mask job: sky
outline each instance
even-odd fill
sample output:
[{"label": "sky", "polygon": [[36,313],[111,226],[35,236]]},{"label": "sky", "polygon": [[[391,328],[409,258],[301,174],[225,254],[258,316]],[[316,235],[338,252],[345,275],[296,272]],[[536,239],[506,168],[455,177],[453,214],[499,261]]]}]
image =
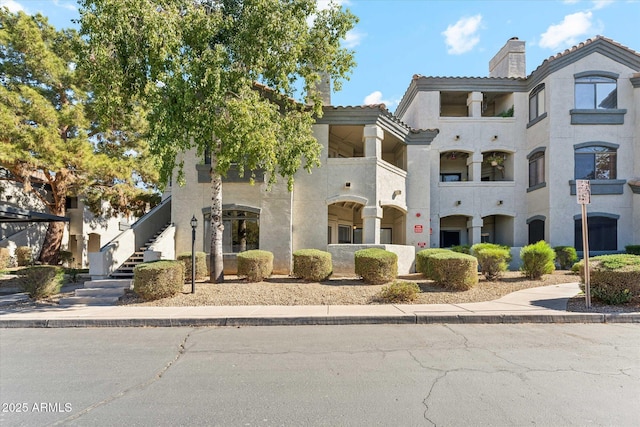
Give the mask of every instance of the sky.
[{"label": "sky", "polygon": [[[488,63],[509,38],[516,37],[526,42],[526,63],[528,75],[546,59],[596,35],[602,35],[636,51],[640,51],[640,36],[637,28],[640,23],[640,0],[540,0],[534,1],[516,0],[472,1],[392,0],[335,0],[351,10],[360,20],[348,35],[343,45],[355,51],[356,66],[340,92],[332,94],[332,104],[346,106],[384,103],[390,111],[394,111],[409,85],[413,75],[460,77],[488,77]],[[77,3],[73,0],[0,0],[0,5],[32,14],[39,12],[48,17],[50,23],[59,29],[75,26],[71,21],[79,17]],[[330,0],[318,0],[320,7]]]}]

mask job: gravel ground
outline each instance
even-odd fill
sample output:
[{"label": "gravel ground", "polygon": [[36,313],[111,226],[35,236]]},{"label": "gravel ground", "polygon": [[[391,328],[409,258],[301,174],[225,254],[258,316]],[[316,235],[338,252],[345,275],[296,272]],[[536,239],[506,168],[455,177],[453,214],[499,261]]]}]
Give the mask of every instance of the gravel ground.
[{"label": "gravel ground", "polygon": [[[334,278],[321,282],[304,282],[284,276],[277,276],[260,283],[249,283],[234,276],[230,276],[221,284],[202,282],[196,283],[196,293],[191,295],[191,284],[185,285],[183,292],[173,297],[145,302],[131,292],[121,299],[120,304],[150,306],[192,306],[225,305],[359,305],[379,303],[376,297],[384,285],[367,285],[357,278]],[[436,285],[431,281],[423,279],[419,273],[400,277],[400,280],[417,282],[422,291],[412,303],[417,304],[462,303],[488,301],[497,299],[507,294],[521,289],[565,283],[575,282],[579,280],[578,276],[566,271],[559,271],[538,281],[532,281],[523,277],[519,272],[506,272],[499,281],[488,281],[481,275],[479,285],[468,291],[451,291]]]},{"label": "gravel ground", "polygon": [[[250,305],[355,305],[378,304],[377,295],[384,285],[367,285],[357,278],[334,278],[321,282],[305,282],[285,276],[276,276],[259,283],[249,283],[234,276],[226,276],[225,283],[215,284],[200,281],[196,283],[196,293],[191,295],[191,284],[185,284],[183,292],[173,297],[147,302],[141,300],[132,290],[119,300],[119,305],[160,306]],[[422,290],[413,304],[465,303],[495,300],[505,295],[522,289],[566,283],[578,282],[580,277],[567,271],[557,271],[552,274],[544,276],[542,280],[534,281],[525,278],[518,272],[505,272],[498,281],[488,281],[480,274],[478,286],[468,291],[451,291],[435,285],[432,281],[426,280],[419,274],[401,276],[399,280],[412,281],[417,283]],[[567,310],[575,312],[615,313],[640,312],[640,297],[628,304],[612,306],[593,301],[590,309],[586,309],[585,298],[582,294],[569,300]],[[57,306],[60,298],[73,295],[73,290],[82,285],[68,283],[63,289],[61,293],[44,300],[35,301],[31,300],[1,307],[5,309],[18,305],[23,308]],[[15,276],[0,275],[0,291],[16,287]]]}]

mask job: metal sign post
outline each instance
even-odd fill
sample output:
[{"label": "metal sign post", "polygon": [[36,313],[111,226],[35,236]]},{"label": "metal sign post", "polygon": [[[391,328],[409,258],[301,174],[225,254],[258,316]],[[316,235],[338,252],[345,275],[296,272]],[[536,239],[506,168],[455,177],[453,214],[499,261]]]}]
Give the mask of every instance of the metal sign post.
[{"label": "metal sign post", "polygon": [[590,203],[590,185],[589,180],[576,180],[577,203],[581,205],[582,223],[582,230],[583,250],[585,286],[586,304],[587,309],[591,307],[590,277],[589,256],[589,248],[588,235],[587,216],[586,205]]}]

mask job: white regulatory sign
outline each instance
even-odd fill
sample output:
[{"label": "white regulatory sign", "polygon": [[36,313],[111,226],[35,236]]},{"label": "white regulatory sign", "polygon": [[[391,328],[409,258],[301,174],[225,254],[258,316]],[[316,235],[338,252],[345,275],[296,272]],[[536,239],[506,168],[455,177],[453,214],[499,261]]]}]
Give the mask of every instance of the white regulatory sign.
[{"label": "white regulatory sign", "polygon": [[590,204],[590,197],[591,193],[590,190],[590,184],[589,180],[576,180],[576,185],[577,203],[581,205]]}]

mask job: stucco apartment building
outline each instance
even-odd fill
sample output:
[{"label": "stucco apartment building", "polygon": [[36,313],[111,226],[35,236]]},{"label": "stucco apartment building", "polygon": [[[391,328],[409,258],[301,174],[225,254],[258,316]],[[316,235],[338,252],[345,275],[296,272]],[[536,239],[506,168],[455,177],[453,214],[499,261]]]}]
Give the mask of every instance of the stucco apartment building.
[{"label": "stucco apartment building", "polygon": [[[313,131],[322,148],[321,168],[297,174],[292,193],[282,181],[269,191],[259,173],[254,186],[232,172],[223,184],[225,270],[234,271],[236,252],[256,248],[273,251],[275,272],[289,273],[293,251],[307,247],[331,251],[336,273],[352,273],[352,252],[365,246],[381,246],[400,254],[400,273],[414,269],[414,254],[422,248],[491,242],[512,246],[515,255],[522,246],[544,239],[552,245],[570,245],[582,250],[580,209],[575,196],[575,179],[590,179],[592,199],[588,209],[591,254],[624,250],[624,246],[640,242],[640,54],[600,35],[546,60],[527,77],[525,65],[525,42],[513,37],[489,62],[489,77],[430,77],[415,75],[394,114],[381,105],[349,107],[327,106]],[[210,186],[207,161],[188,151],[185,156],[186,187],[172,186],[171,216],[175,229],[175,253],[191,251],[191,217],[197,217],[196,250],[209,251]]]}]

